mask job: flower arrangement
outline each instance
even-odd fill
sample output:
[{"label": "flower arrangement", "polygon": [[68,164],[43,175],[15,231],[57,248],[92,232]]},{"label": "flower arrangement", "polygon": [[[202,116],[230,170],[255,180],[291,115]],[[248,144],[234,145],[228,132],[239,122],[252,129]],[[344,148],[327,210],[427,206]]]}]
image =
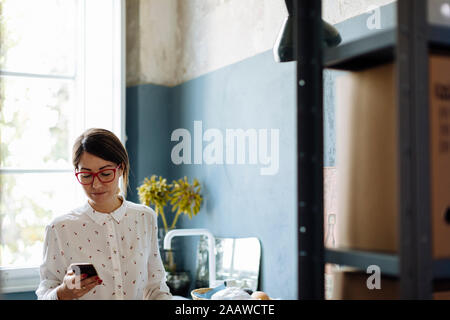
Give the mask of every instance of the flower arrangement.
[{"label": "flower arrangement", "polygon": [[[193,184],[189,184],[187,177],[175,181],[171,184],[167,184],[167,180],[160,176],[152,175],[150,179],[145,178],[143,184],[137,188],[139,197],[141,203],[147,205],[154,205],[156,214],[161,216],[164,227],[166,233],[175,228],[179,217],[182,213],[188,215],[190,219],[198,213],[203,200],[202,196],[200,195],[201,187],[197,179],[194,179]],[[169,228],[164,210],[164,208],[169,202],[172,207],[172,212],[176,212]]]},{"label": "flower arrangement", "polygon": [[[190,220],[199,212],[203,199],[200,193],[201,187],[197,179],[194,179],[192,186],[188,181],[187,177],[174,181],[169,185],[166,179],[160,176],[152,175],[150,179],[146,177],[142,185],[137,188],[140,202],[148,206],[153,205],[156,213],[161,216],[165,233],[175,228],[180,215],[183,214],[188,215]],[[169,227],[167,218],[164,209],[170,203],[172,213],[176,211],[174,217]],[[175,267],[172,256],[169,252],[169,270],[174,271]]]}]

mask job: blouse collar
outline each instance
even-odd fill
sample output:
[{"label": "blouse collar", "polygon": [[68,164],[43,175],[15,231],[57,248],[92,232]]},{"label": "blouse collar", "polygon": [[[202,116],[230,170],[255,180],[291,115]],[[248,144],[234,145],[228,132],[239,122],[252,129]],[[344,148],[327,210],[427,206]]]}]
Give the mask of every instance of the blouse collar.
[{"label": "blouse collar", "polygon": [[109,219],[111,219],[110,217],[114,218],[118,224],[123,217],[126,212],[126,200],[122,197],[124,196],[119,195],[119,196],[122,200],[122,202],[121,206],[112,212],[110,213],[102,213],[95,210],[92,207],[89,203],[89,201],[86,201],[86,203],[84,207],[85,211],[89,217],[93,219],[97,224],[101,225]]}]

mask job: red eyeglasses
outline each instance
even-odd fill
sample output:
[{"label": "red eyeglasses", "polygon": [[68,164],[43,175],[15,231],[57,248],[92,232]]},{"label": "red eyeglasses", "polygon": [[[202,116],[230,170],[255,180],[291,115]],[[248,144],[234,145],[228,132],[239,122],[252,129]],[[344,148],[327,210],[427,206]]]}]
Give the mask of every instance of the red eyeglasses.
[{"label": "red eyeglasses", "polygon": [[99,171],[95,173],[91,172],[76,172],[75,175],[80,184],[84,185],[88,185],[93,183],[95,177],[97,177],[99,181],[103,183],[107,183],[112,182],[115,178],[116,171],[121,165],[119,164],[116,168],[112,169],[104,169]]}]

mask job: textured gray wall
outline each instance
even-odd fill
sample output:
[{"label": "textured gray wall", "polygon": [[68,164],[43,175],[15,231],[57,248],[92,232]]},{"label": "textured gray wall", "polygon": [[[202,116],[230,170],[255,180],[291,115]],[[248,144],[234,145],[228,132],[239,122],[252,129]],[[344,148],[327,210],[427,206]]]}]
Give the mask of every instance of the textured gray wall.
[{"label": "textured gray wall", "polygon": [[[174,86],[221,68],[270,50],[273,46],[287,13],[284,0],[127,0],[127,86],[149,83]],[[323,18],[331,23],[335,24],[364,13],[372,6],[382,6],[395,1],[393,0],[323,0]]]}]

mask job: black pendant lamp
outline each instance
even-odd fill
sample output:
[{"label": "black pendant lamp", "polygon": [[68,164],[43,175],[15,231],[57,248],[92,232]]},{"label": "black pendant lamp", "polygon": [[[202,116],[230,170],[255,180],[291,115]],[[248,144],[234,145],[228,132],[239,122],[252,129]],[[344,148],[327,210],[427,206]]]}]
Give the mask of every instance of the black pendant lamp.
[{"label": "black pendant lamp", "polygon": [[[288,15],[285,20],[279,34],[277,38],[273,50],[275,62],[287,62],[295,60],[294,53],[294,22],[292,17],[294,8],[293,5],[293,0],[285,0],[286,6],[288,11]],[[340,35],[337,29],[330,24],[323,20],[322,20],[324,36],[324,40],[323,43],[324,47],[333,47],[338,45],[342,40]]]}]

